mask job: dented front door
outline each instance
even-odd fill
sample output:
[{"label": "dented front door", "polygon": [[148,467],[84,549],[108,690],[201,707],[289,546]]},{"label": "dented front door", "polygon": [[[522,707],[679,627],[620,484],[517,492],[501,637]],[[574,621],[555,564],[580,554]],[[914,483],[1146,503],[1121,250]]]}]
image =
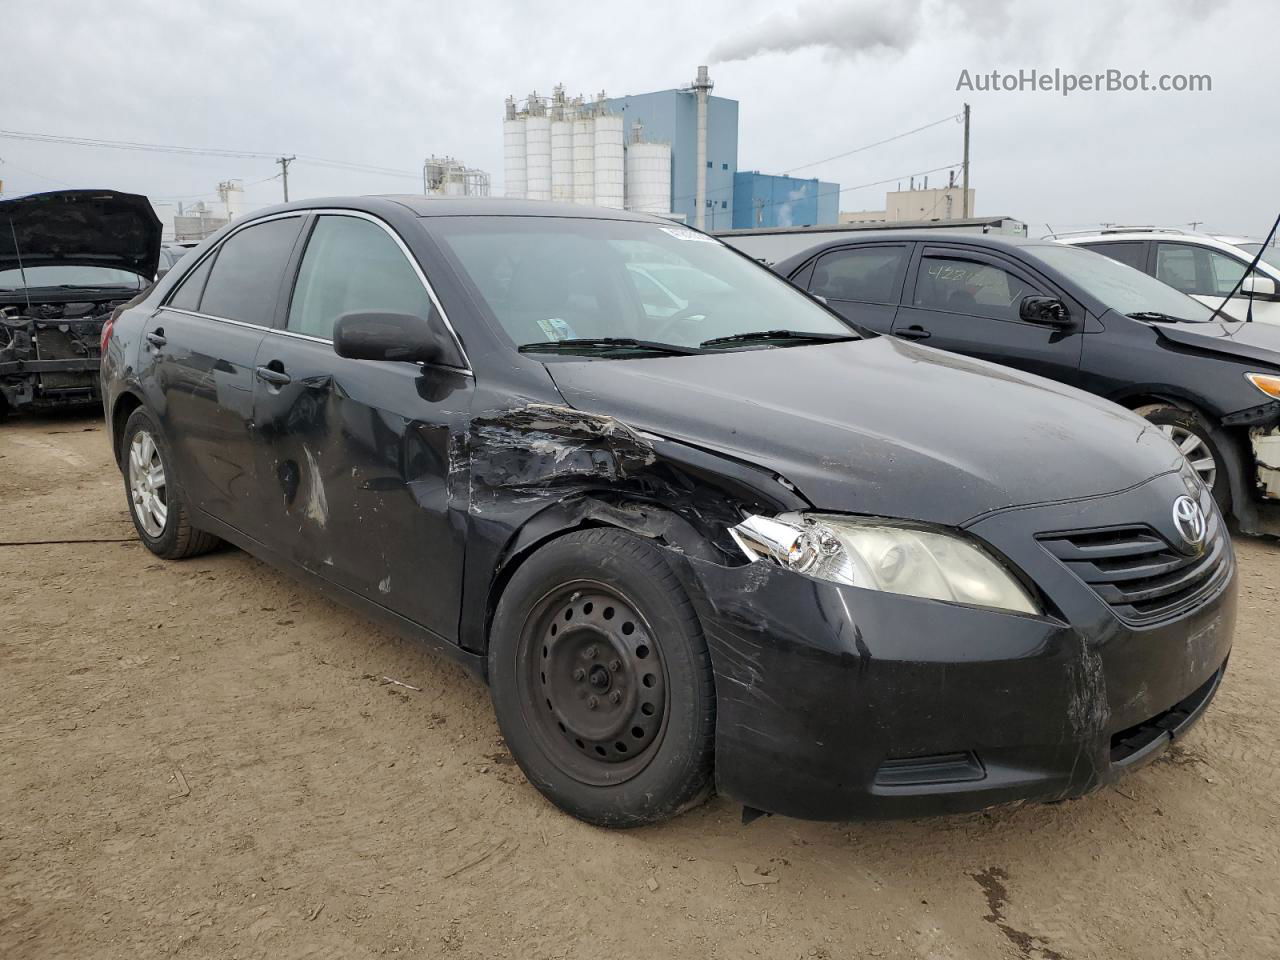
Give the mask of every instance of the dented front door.
[{"label": "dented front door", "polygon": [[450,438],[464,428],[473,382],[466,374],[408,363],[354,360],[338,357],[328,341],[277,330],[266,335],[256,360],[255,415],[259,436],[258,460],[265,510],[258,527],[268,548],[340,586],[391,609],[451,640],[456,640],[460,605],[466,492],[450,489]]}]

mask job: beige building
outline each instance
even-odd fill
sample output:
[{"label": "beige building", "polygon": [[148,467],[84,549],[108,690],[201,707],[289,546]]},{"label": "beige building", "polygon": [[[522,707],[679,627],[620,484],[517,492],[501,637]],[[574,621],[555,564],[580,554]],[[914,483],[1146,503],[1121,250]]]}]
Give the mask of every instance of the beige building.
[{"label": "beige building", "polygon": [[[843,224],[890,223],[912,221],[954,220],[965,218],[963,189],[957,186],[950,187],[887,192],[885,210],[840,212],[838,223]],[[976,191],[972,187],[968,192],[970,217],[974,216]]]}]

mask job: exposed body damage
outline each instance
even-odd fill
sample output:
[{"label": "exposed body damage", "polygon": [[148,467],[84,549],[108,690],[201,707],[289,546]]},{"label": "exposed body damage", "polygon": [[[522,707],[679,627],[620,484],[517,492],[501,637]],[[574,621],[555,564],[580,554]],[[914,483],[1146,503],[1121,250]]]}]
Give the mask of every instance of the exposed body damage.
[{"label": "exposed body damage", "polygon": [[160,225],[145,198],[108,191],[63,191],[0,201],[0,417],[6,410],[96,402],[99,398],[100,335],[111,314],[132,299],[154,277],[160,244]]},{"label": "exposed body damage", "polygon": [[[697,802],[711,777],[722,794],[758,810],[820,818],[922,815],[1081,795],[1150,759],[1206,707],[1224,670],[1235,620],[1234,562],[1211,497],[1187,477],[1179,449],[1127,412],[1063,386],[887,338],[738,349],[677,348],[650,355],[634,346],[523,343],[546,330],[537,322],[609,300],[607,289],[551,306],[538,301],[546,243],[512,247],[532,268],[509,271],[494,246],[537,231],[579,229],[558,207],[488,205],[474,218],[465,204],[379,198],[290,205],[236,223],[204,243],[118,318],[102,364],[107,423],[116,450],[142,418],[162,436],[193,527],[230,541],[455,658],[490,681],[504,735],[521,762],[569,753],[528,776],[550,796],[568,782],[636,792],[591,811],[592,823],[643,823],[653,796],[667,796],[666,816]],[[290,298],[325,216],[379,224],[397,235],[432,286],[428,315],[336,313],[333,341],[294,329]],[[896,525],[898,545],[929,535],[981,559],[1019,603],[910,591],[876,579],[895,570],[890,553],[818,571],[744,549],[738,528],[787,516],[873,533]],[[258,226],[263,237],[285,237],[276,304],[252,324],[173,304],[212,255],[206,298],[225,249]],[[343,332],[363,319],[370,331],[415,318],[433,331],[419,360],[351,353]],[[1156,606],[1088,561],[1101,543],[1191,586],[1161,589]],[[449,231],[475,230],[487,267],[474,285],[439,246]],[[676,763],[642,766],[651,743],[668,760],[683,742],[700,774],[688,791],[651,789]],[[710,249],[623,211],[597,211],[582,230],[652,229],[656,242]],[[1198,544],[1181,538],[1172,506],[1189,499],[1210,524]],[[818,327],[836,321],[807,299],[795,307]],[[769,296],[801,296],[765,273]],[[509,314],[515,333],[504,332],[484,299]],[[613,704],[625,723],[600,728]],[[520,721],[527,705],[538,708],[539,725]],[[658,733],[679,721],[685,740]]]}]

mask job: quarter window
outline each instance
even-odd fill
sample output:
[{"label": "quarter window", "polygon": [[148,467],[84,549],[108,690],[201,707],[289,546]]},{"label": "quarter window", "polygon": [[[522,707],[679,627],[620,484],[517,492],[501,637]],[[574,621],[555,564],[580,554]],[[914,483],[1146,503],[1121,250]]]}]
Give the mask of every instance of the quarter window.
[{"label": "quarter window", "polygon": [[264,222],[244,228],[231,236],[221,245],[200,302],[200,312],[215,316],[263,326],[270,326],[274,316],[281,280],[301,225],[301,217],[289,217]]},{"label": "quarter window", "polygon": [[200,305],[201,295],[214,260],[214,256],[209,256],[198,266],[183,278],[177,290],[167,304],[173,308],[198,312]]},{"label": "quarter window", "polygon": [[309,240],[302,262],[289,311],[287,329],[330,340],[337,319],[345,313],[374,312],[406,314],[426,319],[432,312],[432,303],[421,280],[398,245],[383,228],[367,220],[342,215],[328,215],[319,218]]},{"label": "quarter window", "polygon": [[907,259],[907,246],[891,247],[866,247],[836,251],[825,255],[817,262],[809,286],[810,292],[828,299],[881,303],[897,303],[901,278]]},{"label": "quarter window", "polygon": [[994,265],[947,257],[926,256],[921,258],[914,300],[914,304],[920,308],[971,314],[1005,320],[1018,320],[1020,303],[1023,297],[1035,292],[1027,283],[1015,275]]}]

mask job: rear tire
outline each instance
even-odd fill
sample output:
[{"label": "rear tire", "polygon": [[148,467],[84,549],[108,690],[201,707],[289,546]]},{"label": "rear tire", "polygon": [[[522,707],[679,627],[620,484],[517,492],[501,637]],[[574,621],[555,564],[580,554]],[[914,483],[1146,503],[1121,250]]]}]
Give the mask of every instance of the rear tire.
[{"label": "rear tire", "polygon": [[492,700],[503,736],[526,776],[554,804],[577,818],[599,826],[627,827],[660,822],[695,806],[709,795],[712,779],[715,716],[714,684],[709,656],[699,620],[682,585],[660,549],[641,537],[612,528],[569,533],[538,550],[519,567],[502,594],[492,627],[488,658]]},{"label": "rear tire", "polygon": [[1168,404],[1154,404],[1137,408],[1134,412],[1156,425],[1180,448],[1190,464],[1210,490],[1215,501],[1224,515],[1229,515],[1231,501],[1230,486],[1225,455],[1212,438],[1209,426],[1196,412]]},{"label": "rear tire", "polygon": [[206,553],[219,545],[219,538],[191,525],[186,499],[173,473],[169,448],[155,420],[144,408],[138,408],[128,419],[122,436],[120,460],[130,515],[140,539],[152,553],[166,559],[180,559]]}]

